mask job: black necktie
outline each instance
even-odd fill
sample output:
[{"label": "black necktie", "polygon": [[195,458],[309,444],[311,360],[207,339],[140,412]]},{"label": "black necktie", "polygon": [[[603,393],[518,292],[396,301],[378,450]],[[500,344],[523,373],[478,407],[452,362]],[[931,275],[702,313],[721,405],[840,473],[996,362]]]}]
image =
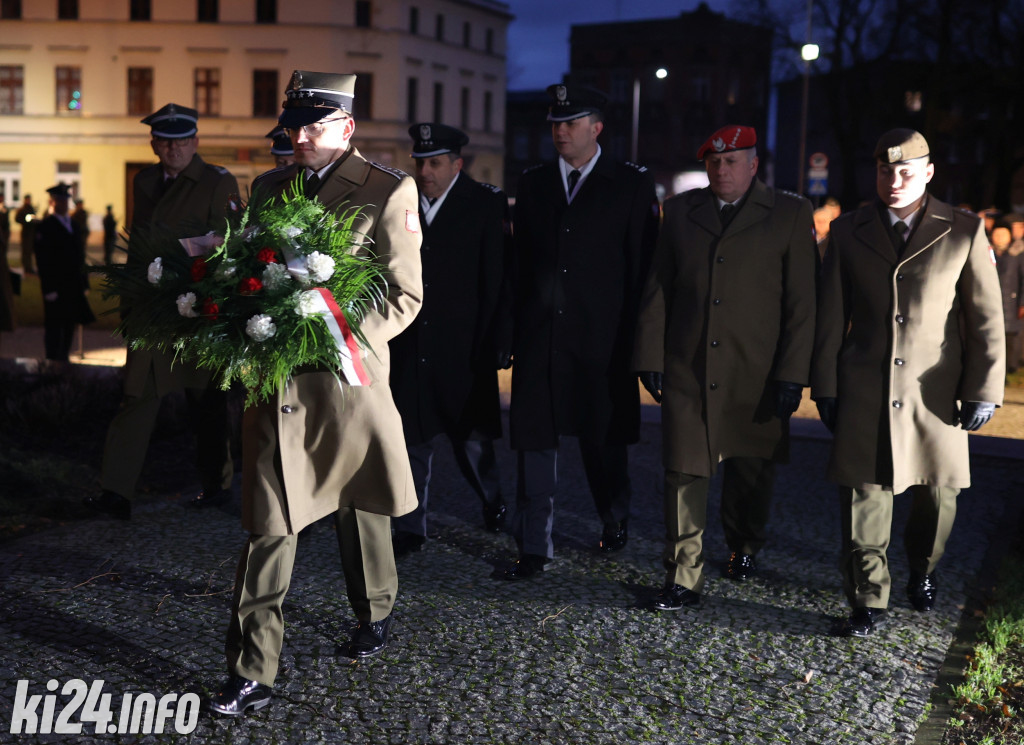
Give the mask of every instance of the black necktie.
[{"label": "black necktie", "polygon": [[428,203],[428,205],[432,207],[436,202],[438,198],[434,197],[436,198],[429,198],[427,199]]},{"label": "black necktie", "polygon": [[902,251],[906,244],[906,239],[909,227],[906,223],[901,220],[896,222],[893,226],[895,232],[898,240],[898,248]]},{"label": "black necktie", "polygon": [[318,174],[314,172],[306,179],[305,192],[308,195],[314,194],[320,182],[320,178]]},{"label": "black necktie", "polygon": [[737,208],[733,203],[725,203],[720,210],[720,218],[723,228],[727,227],[727,226],[733,217]]},{"label": "black necktie", "polygon": [[581,176],[580,171],[573,169],[568,175],[568,194],[570,197],[573,193],[578,183]]}]

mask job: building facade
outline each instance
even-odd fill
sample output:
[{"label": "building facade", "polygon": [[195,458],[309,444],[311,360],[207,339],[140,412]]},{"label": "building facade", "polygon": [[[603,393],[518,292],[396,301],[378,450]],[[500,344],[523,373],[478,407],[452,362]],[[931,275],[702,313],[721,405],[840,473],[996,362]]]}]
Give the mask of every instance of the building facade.
[{"label": "building facade", "polygon": [[[634,160],[633,128],[636,121],[636,161],[651,170],[662,194],[667,195],[683,189],[688,172],[704,170],[696,160],[696,151],[713,131],[727,124],[753,125],[762,136],[766,133],[771,85],[771,30],[725,17],[702,3],[696,10],[673,17],[637,21],[572,25],[570,40],[570,71],[566,80],[595,87],[610,96],[600,143],[618,160]],[[522,118],[510,112],[508,172],[518,172],[525,163],[516,159],[517,153],[528,158],[538,156],[526,119],[536,102],[525,96],[513,103],[524,107]],[[546,129],[542,118],[533,123],[534,131]],[[634,108],[634,92],[639,92],[638,106]]]},{"label": "building facade", "polygon": [[256,175],[274,166],[265,135],[275,124],[292,69],[357,73],[355,144],[368,159],[411,171],[409,123],[431,119],[465,129],[472,143],[464,151],[473,177],[501,184],[503,170],[508,4],[494,0],[269,0],[1,0],[0,5],[0,195],[10,207],[19,204],[26,193],[45,208],[45,189],[57,182],[70,183],[98,221],[106,204],[112,204],[120,222],[128,222],[132,178],[139,169],[154,162],[148,130],[139,120],[169,101],[199,110],[199,151],[203,159],[230,169],[244,191]]}]

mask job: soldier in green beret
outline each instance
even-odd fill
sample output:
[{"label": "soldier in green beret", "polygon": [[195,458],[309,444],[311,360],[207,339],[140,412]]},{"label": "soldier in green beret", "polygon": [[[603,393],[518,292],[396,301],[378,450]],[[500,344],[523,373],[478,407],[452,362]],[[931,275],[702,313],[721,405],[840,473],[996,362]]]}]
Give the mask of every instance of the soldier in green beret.
[{"label": "soldier in green beret", "polygon": [[938,584],[934,573],[953,525],[958,491],[970,485],[968,434],[987,422],[1004,397],[1004,334],[999,281],[981,217],[938,200],[926,192],[935,170],[926,138],[911,129],[894,129],[882,135],[875,150],[877,200],[833,221],[825,257],[818,303],[811,390],[822,420],[835,434],[827,477],[839,485],[842,532],[842,567],[844,589],[853,612],[833,629],[838,635],[866,637],[886,623],[891,581],[887,561],[894,495],[909,492],[912,505],[904,536],[910,571],[906,593],[914,609],[926,613],[936,604]]}]

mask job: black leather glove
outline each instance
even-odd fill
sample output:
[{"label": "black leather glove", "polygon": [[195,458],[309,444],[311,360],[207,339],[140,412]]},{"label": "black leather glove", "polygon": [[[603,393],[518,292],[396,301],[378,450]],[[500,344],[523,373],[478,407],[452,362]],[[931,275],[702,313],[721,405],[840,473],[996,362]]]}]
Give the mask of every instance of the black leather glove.
[{"label": "black leather glove", "polygon": [[512,364],[512,355],[511,350],[506,350],[502,349],[497,351],[497,369],[509,369]]},{"label": "black leather glove", "polygon": [[830,432],[835,432],[837,409],[837,399],[833,398],[823,397],[815,400],[820,419]]},{"label": "black leather glove", "polygon": [[962,405],[959,416],[962,429],[969,431],[976,431],[991,419],[997,406],[993,403],[987,402],[966,401]]},{"label": "black leather glove", "polygon": [[662,388],[663,374],[660,372],[648,372],[644,371],[638,373],[639,380],[643,386],[657,403],[660,403],[662,399]]},{"label": "black leather glove", "polygon": [[781,419],[787,419],[796,411],[800,404],[802,397],[803,386],[790,382],[776,381],[776,415]]}]

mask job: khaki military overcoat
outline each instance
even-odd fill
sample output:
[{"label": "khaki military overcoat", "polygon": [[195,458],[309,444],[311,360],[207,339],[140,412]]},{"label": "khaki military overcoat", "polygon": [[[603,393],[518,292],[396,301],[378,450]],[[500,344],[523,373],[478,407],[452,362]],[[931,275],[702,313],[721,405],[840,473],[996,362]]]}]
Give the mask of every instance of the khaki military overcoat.
[{"label": "khaki military overcoat", "polygon": [[723,233],[716,199],[709,188],[686,192],[667,200],[653,266],[644,293],[633,363],[634,370],[663,372],[663,461],[667,470],[702,476],[712,476],[721,460],[731,457],[756,457],[781,460],[787,456],[788,426],[775,415],[775,380],[807,385],[814,335],[816,251],[810,205],[804,198],[769,188],[757,180],[740,209]]},{"label": "khaki military overcoat", "polygon": [[[329,208],[340,213],[352,206],[364,207],[354,231],[366,237],[360,251],[373,253],[388,266],[388,299],[380,312],[371,312],[361,326],[371,349],[364,350],[363,359],[371,384],[353,387],[326,370],[312,369],[298,374],[268,402],[251,407],[244,413],[242,498],[244,528],[254,534],[291,535],[345,505],[372,513],[397,516],[413,510],[417,503],[401,420],[389,389],[389,342],[413,321],[422,303],[420,252],[421,237],[416,182],[403,173],[368,162],[353,148],[339,165],[325,176],[315,196]],[[293,182],[300,168],[293,166],[268,172],[255,180],[253,192],[279,194]]]},{"label": "khaki military overcoat", "polygon": [[958,401],[1003,402],[1005,348],[1000,287],[994,260],[979,217],[929,197],[924,211],[899,259],[878,204],[864,206],[833,221],[823,266],[812,377],[812,397],[836,397],[838,409],[828,477],[840,485],[857,488],[883,484],[899,494],[912,485],[963,488],[970,485],[967,432],[958,426]]},{"label": "khaki military overcoat", "polygon": [[[154,236],[168,234],[176,238],[194,237],[213,231],[222,236],[225,232],[229,203],[238,200],[237,180],[226,169],[206,163],[195,154],[187,167],[170,184],[165,191],[162,165],[158,164],[145,168],[136,175],[133,185],[134,205],[129,242],[128,261],[132,261],[132,240],[144,240],[150,234]],[[186,387],[200,389],[209,385],[212,371],[197,368],[194,364],[175,361],[172,354],[156,351],[141,351],[129,350],[126,361],[124,391],[127,396],[143,395],[151,369],[159,397]]]}]

